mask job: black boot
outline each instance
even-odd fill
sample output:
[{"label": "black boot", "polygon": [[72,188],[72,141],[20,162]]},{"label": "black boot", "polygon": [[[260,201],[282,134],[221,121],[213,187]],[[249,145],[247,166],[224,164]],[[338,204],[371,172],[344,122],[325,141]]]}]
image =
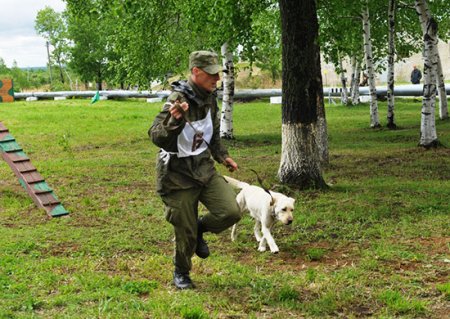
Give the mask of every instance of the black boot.
[{"label": "black boot", "polygon": [[192,289],[195,287],[189,275],[189,273],[182,273],[175,271],[174,274],[173,278],[173,282],[177,289],[183,290],[186,289]]},{"label": "black boot", "polygon": [[206,230],[202,223],[201,219],[198,220],[197,239],[197,244],[195,254],[196,252],[197,256],[203,259],[207,258],[210,254],[210,252],[208,246],[206,242],[203,238],[203,234]]}]

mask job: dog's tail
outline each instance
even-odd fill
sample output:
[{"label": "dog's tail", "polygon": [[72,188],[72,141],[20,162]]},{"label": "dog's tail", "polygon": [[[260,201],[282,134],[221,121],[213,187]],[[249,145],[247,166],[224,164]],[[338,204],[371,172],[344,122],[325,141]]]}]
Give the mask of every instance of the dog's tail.
[{"label": "dog's tail", "polygon": [[245,187],[249,186],[249,184],[235,179],[228,176],[223,176],[228,183],[235,187],[239,189],[241,189]]}]

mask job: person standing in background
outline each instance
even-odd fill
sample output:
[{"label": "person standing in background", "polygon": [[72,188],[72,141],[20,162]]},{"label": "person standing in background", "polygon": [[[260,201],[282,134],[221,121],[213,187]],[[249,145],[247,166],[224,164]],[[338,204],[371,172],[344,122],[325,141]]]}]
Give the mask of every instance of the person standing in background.
[{"label": "person standing in background", "polygon": [[421,71],[418,69],[416,65],[413,66],[413,71],[411,73],[411,77],[410,79],[412,84],[420,84],[420,81],[422,77]]}]

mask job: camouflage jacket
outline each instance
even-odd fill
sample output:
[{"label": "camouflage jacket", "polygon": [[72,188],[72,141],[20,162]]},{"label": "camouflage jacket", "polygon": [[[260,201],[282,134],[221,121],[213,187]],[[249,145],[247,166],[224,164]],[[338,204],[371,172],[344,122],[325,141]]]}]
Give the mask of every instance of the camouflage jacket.
[{"label": "camouflage jacket", "polygon": [[[217,104],[217,97],[215,93],[209,93],[198,87],[190,80],[186,81],[179,81],[172,83],[173,90],[163,107],[163,109],[156,117],[148,132],[153,143],[161,148],[157,158],[157,190],[159,194],[163,195],[175,190],[186,189],[205,185],[216,172],[213,159],[220,163],[222,163],[228,155],[226,148],[221,144],[220,137],[220,114]],[[173,102],[177,100],[181,102],[186,101],[189,105],[187,116],[191,122],[204,119],[210,110],[213,124],[213,135],[210,143],[210,147],[203,152],[196,156],[180,157],[177,156],[177,138],[183,129],[186,123],[183,119],[177,120],[171,116],[168,110]]]}]

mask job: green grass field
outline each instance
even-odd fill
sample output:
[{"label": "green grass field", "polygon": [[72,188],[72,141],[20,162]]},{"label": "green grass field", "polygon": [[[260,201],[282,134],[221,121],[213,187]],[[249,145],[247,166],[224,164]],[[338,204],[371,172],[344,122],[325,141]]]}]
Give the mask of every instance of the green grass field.
[{"label": "green grass field", "polygon": [[[233,177],[252,183],[257,183],[251,168],[260,172],[266,184],[286,192],[297,199],[294,223],[291,228],[277,224],[273,232],[281,252],[277,255],[257,252],[251,217],[245,216],[238,228],[239,234],[237,242],[230,242],[230,230],[218,235],[206,235],[213,255],[204,261],[194,257],[192,277],[198,288],[192,291],[176,291],[172,285],[172,228],[164,219],[163,206],[154,188],[156,148],[148,139],[147,130],[162,104],[150,104],[143,101],[102,101],[90,106],[89,100],[18,102],[0,105],[0,117],[70,213],[68,218],[48,219],[44,211],[36,208],[6,163],[0,160],[0,318],[364,318],[446,318],[450,312],[450,203],[450,149],[445,147],[427,150],[418,147],[420,128],[421,102],[396,101],[396,118],[399,130],[371,129],[367,103],[356,107],[327,106],[330,164],[324,170],[324,178],[332,187],[325,191],[310,190],[300,192],[277,184],[276,176],[281,150],[281,106],[262,102],[236,104],[234,112],[235,141],[227,142],[231,154],[242,168]],[[436,120],[438,139],[450,148],[450,121]],[[385,125],[386,104],[379,104],[381,122]],[[225,168],[217,167],[225,175]]]}]

